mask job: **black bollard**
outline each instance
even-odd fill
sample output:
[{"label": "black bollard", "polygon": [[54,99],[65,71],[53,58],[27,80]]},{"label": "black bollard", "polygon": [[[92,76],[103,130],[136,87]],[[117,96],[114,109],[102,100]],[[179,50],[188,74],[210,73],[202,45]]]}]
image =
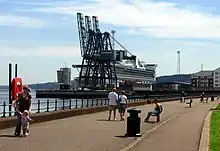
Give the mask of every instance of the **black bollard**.
[{"label": "black bollard", "polygon": [[17,72],[18,68],[17,64],[15,64],[15,77],[19,76],[18,75],[18,70]]},{"label": "black bollard", "polygon": [[211,101],[214,101],[214,96],[211,96]]},{"label": "black bollard", "polygon": [[127,137],[139,137],[141,136],[140,132],[140,128],[141,118],[137,115],[142,112],[140,111],[142,110],[139,110],[134,108],[126,111],[131,114],[129,115],[131,116],[127,117],[127,133],[124,135]]},{"label": "black bollard", "polygon": [[12,65],[13,64],[9,63],[9,80],[8,78],[9,82],[9,105],[10,103],[9,108],[9,116],[11,116],[12,108],[12,95],[11,97],[12,93],[12,83],[11,85],[12,79]]}]

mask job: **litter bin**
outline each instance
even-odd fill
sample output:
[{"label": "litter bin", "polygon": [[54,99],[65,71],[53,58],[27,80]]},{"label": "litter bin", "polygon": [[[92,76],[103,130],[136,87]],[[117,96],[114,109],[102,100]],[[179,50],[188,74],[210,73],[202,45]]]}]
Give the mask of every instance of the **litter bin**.
[{"label": "litter bin", "polygon": [[127,117],[127,133],[124,135],[127,137],[139,137],[141,136],[140,132],[140,128],[141,118],[137,115],[142,112],[141,111],[141,110],[133,108],[134,109],[130,109],[126,111],[131,114],[129,115],[131,116]]},{"label": "litter bin", "polygon": [[211,101],[214,101],[214,96],[211,96]]}]

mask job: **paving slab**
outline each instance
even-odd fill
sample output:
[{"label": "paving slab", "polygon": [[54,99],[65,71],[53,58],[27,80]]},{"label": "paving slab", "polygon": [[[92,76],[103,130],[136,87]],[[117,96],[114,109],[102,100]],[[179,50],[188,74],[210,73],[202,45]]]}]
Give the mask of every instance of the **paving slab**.
[{"label": "paving slab", "polygon": [[[0,131],[0,151],[48,151],[48,150],[59,151],[118,151],[128,145],[137,138],[131,138],[115,137],[118,136],[123,136],[126,131],[126,121],[106,121],[108,116],[108,112],[101,112],[92,114],[72,117],[58,120],[52,121],[36,124],[32,124],[30,128],[30,134],[27,138],[22,138],[12,137],[13,131],[14,133],[14,128],[5,129]],[[193,116],[197,121],[197,115],[199,120],[203,118],[197,114],[201,110],[206,113],[208,109],[213,104],[201,104],[196,101],[193,103],[192,108],[188,108],[186,103],[179,103],[179,101],[174,101],[172,102],[166,102],[162,103],[164,108],[164,110],[161,116],[161,122],[165,121],[174,115],[189,112],[183,115],[183,120],[180,119],[173,123],[166,125],[167,131],[161,128],[159,133],[156,131],[152,138],[147,143],[152,145],[152,142],[154,142],[160,138],[168,138],[167,135],[162,135],[162,137],[155,137],[162,134],[176,133],[175,128],[171,125],[174,125],[174,127],[184,125],[180,131],[187,131],[188,125],[184,122],[187,121],[187,116]],[[153,104],[138,107],[143,111],[140,114],[142,119],[146,116],[146,112],[151,110],[155,106]],[[141,124],[141,129],[142,133],[148,130],[153,128],[156,124],[142,123]],[[189,118],[191,126],[198,125],[197,122],[193,122],[191,117]],[[181,141],[185,144],[185,138]],[[190,112],[195,112],[195,114],[191,115]],[[120,115],[117,115],[118,120]],[[175,141],[174,136],[170,136],[172,137]]]},{"label": "paving slab", "polygon": [[188,111],[173,119],[164,125],[160,127],[155,131],[141,140],[137,145],[132,148],[127,150],[134,151],[197,151],[199,146],[200,138],[204,120],[206,116],[209,111],[216,103],[210,102],[212,103],[199,104],[192,110]]}]

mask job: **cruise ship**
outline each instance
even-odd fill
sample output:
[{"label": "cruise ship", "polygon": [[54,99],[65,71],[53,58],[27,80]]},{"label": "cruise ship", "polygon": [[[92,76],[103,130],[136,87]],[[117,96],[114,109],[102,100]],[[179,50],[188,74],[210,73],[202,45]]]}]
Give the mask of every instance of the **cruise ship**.
[{"label": "cruise ship", "polygon": [[131,90],[136,91],[147,91],[152,90],[152,84],[154,84],[156,76],[156,69],[157,65],[155,64],[147,64],[142,61],[137,60],[136,63],[127,60],[123,62],[117,62],[116,66],[115,64],[116,69],[116,73],[119,84],[119,87],[123,87],[123,85],[126,87],[130,87]]},{"label": "cruise ship", "polygon": [[[128,90],[135,91],[151,91],[152,89],[152,84],[154,84],[156,79],[156,70],[157,64],[147,64],[144,62],[137,59],[135,61],[129,60],[117,61],[115,65],[117,80],[117,87]],[[73,86],[76,90],[79,85],[78,84],[79,77],[76,77],[73,82]],[[81,68],[81,65],[73,65],[73,68]]]}]

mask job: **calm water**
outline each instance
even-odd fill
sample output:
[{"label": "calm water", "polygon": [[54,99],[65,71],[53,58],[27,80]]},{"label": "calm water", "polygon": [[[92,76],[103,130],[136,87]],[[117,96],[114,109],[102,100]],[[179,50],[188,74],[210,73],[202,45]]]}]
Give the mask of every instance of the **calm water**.
[{"label": "calm water", "polygon": [[[4,101],[8,103],[9,97],[9,91],[4,89],[0,89],[0,104],[3,104]],[[33,100],[36,100],[35,97],[36,96],[34,91],[32,91],[31,94],[33,98]]]},{"label": "calm water", "polygon": [[[57,99],[57,107],[58,109],[62,109],[64,102],[64,108],[73,108],[78,107],[76,108],[85,107],[91,107],[93,102],[94,105],[100,105],[105,103],[105,100],[96,100],[96,99],[92,101],[91,99],[89,100],[84,100],[78,99],[76,102],[76,99],[69,99],[65,100]],[[32,104],[31,108],[32,112],[37,112],[38,104],[37,105],[38,100],[40,100],[40,112],[45,112],[47,109],[47,105],[46,101],[49,100],[49,111],[54,111],[55,107],[55,99],[40,99],[36,99],[36,95],[34,90],[33,89],[31,93],[32,97]],[[3,106],[2,106],[5,101],[7,105],[8,103],[9,105],[9,94],[8,90],[4,90],[0,89],[0,118],[3,114]],[[6,112],[8,112],[8,107],[6,107]],[[8,114],[9,113],[5,114],[8,115]]]}]

